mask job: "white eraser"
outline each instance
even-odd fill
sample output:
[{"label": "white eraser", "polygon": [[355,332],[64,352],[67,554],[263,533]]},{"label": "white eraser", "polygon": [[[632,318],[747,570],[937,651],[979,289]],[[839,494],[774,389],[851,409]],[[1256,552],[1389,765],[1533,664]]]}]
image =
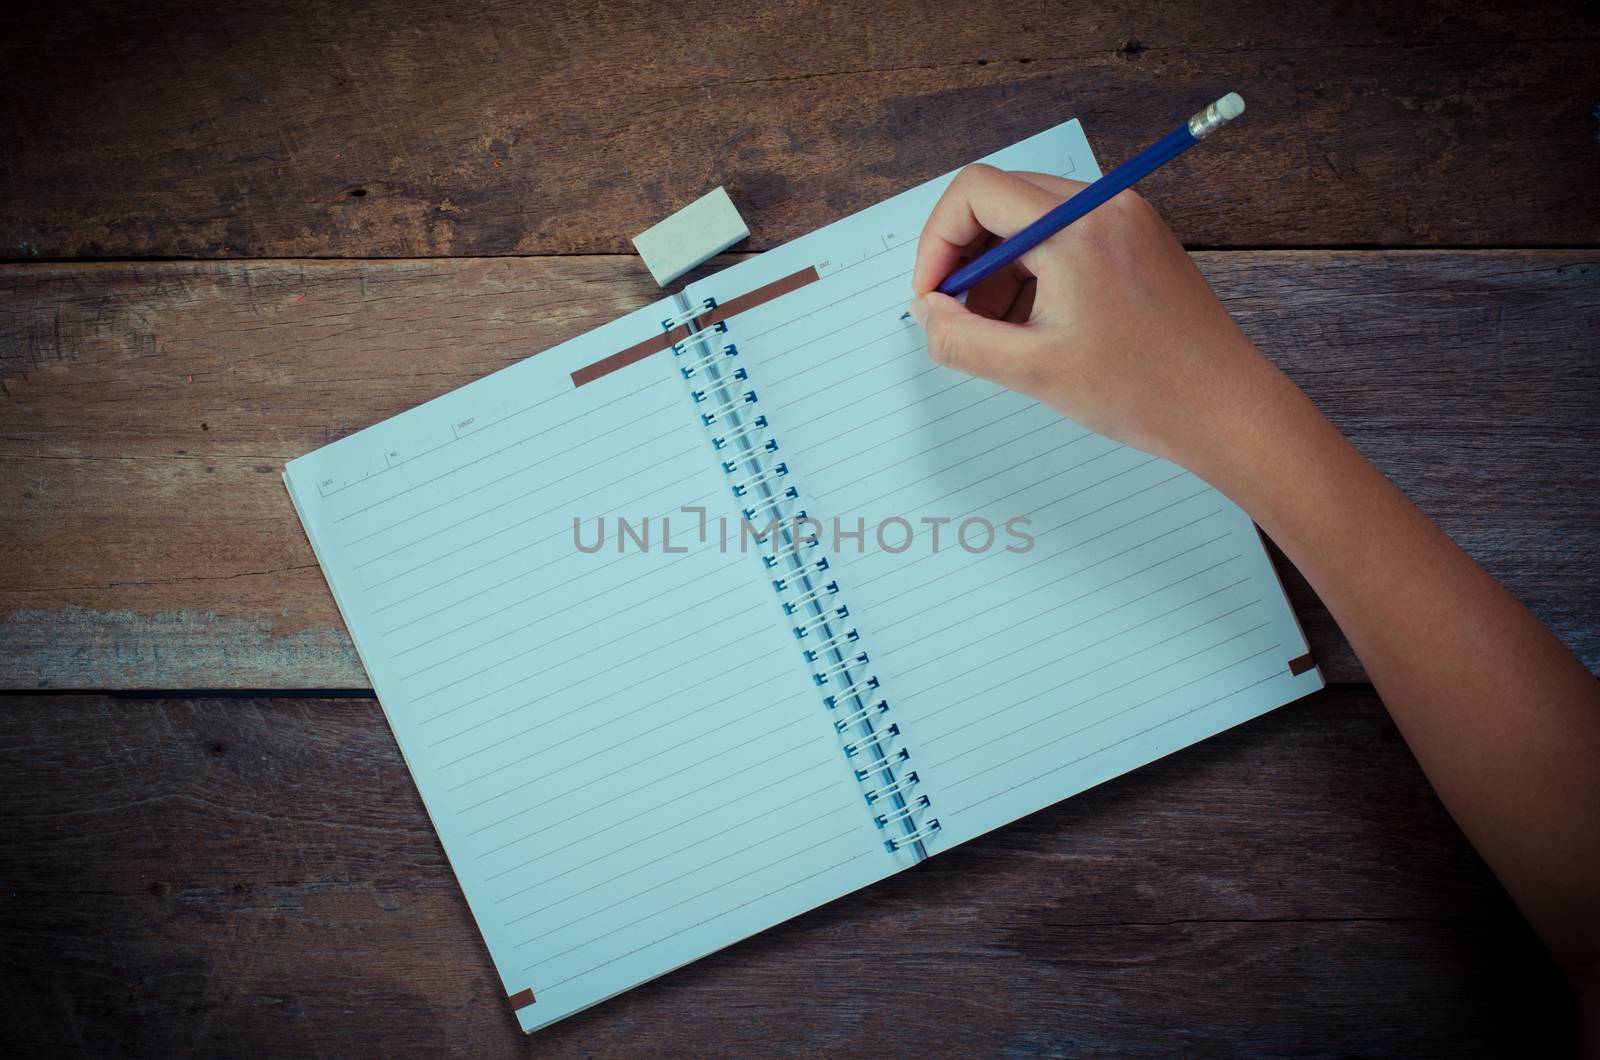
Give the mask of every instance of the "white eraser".
[{"label": "white eraser", "polygon": [[657,283],[664,287],[685,273],[748,236],[749,231],[725,190],[719,187],[633,238],[632,242]]},{"label": "white eraser", "polygon": [[1218,110],[1224,119],[1232,121],[1244,112],[1245,105],[1241,96],[1235,92],[1230,92],[1217,101]]}]

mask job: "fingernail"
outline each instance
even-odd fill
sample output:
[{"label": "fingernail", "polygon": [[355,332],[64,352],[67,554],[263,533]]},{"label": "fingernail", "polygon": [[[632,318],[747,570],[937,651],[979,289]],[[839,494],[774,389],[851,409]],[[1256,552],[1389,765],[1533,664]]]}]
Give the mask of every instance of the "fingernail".
[{"label": "fingernail", "polygon": [[919,295],[910,302],[909,311],[919,327],[925,328],[928,312],[928,305],[924,296]]}]

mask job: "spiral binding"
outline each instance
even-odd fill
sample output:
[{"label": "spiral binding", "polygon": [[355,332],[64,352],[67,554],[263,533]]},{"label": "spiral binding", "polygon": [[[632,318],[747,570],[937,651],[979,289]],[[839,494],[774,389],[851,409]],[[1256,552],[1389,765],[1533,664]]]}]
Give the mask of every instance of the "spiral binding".
[{"label": "spiral binding", "polygon": [[688,330],[671,348],[681,373],[746,521],[755,526],[767,520],[755,536],[793,632],[856,777],[890,852],[908,848],[925,857],[923,842],[941,827],[930,815],[931,797],[914,789],[921,783],[916,771],[905,767],[911,757],[881,689],[857,629],[848,624],[850,613],[825,555],[812,554],[821,541],[794,533],[798,521],[807,518],[786,462],[773,456],[781,451],[767,416],[759,410],[759,398],[724,320],[702,326],[701,319],[718,305],[713,298],[692,306],[679,294],[680,312],[661,321],[663,331]]}]

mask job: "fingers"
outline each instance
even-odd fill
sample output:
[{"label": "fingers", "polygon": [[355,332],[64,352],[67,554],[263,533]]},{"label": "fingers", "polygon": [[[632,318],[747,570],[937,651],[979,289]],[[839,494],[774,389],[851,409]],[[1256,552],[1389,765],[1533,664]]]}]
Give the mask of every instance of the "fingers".
[{"label": "fingers", "polygon": [[1015,174],[979,164],[962,170],[937,202],[919,239],[912,283],[914,291],[921,293],[931,291],[960,264],[967,251],[986,232],[1003,238],[1011,236],[1059,203],[1073,182],[1062,181],[1063,190],[1042,185],[1039,180],[1060,180],[1039,174]]},{"label": "fingers", "polygon": [[[991,319],[1004,319],[1012,308],[1022,286],[1032,278],[1030,273],[1017,261],[975,285],[968,291],[964,303],[968,310]],[[980,255],[1001,241],[999,237],[986,234],[985,239],[972,249],[969,258]]]},{"label": "fingers", "polygon": [[1015,388],[1026,376],[1025,368],[1033,339],[1025,325],[989,319],[969,311],[953,298],[936,292],[919,295],[912,303],[912,312],[926,335],[929,356],[938,364]]},{"label": "fingers", "polygon": [[1032,317],[1032,313],[1037,287],[1037,281],[1030,277],[1019,289],[1011,305],[1001,319],[1008,322],[1020,324],[1028,322]]},{"label": "fingers", "polygon": [[967,293],[965,304],[968,310],[982,316],[997,320],[1011,318],[1020,294],[1034,282],[1033,276],[1019,263],[1012,264],[973,286]]},{"label": "fingers", "polygon": [[1014,171],[1014,175],[1031,183],[1055,197],[1055,203],[1063,202],[1089,185],[1087,183],[1049,174],[1027,171]]},{"label": "fingers", "polygon": [[1010,173],[980,164],[961,171],[937,202],[919,240],[913,277],[913,313],[927,336],[929,356],[937,363],[1023,391],[1038,373],[1032,365],[1037,337],[1029,328],[1037,284],[1027,258],[1020,259],[971,289],[965,306],[933,289],[964,261],[1017,232],[1084,187],[1082,183],[1039,173]]}]

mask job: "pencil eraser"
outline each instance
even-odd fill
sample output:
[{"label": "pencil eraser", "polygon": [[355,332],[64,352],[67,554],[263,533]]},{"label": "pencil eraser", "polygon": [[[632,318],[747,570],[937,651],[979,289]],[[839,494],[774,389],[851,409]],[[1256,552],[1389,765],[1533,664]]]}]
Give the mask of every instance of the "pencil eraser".
[{"label": "pencil eraser", "polygon": [[633,238],[632,242],[657,283],[664,287],[685,273],[748,236],[749,231],[724,188],[719,187]]},{"label": "pencil eraser", "polygon": [[1241,96],[1235,92],[1230,92],[1217,101],[1218,111],[1225,120],[1233,120],[1242,114],[1246,108]]}]

